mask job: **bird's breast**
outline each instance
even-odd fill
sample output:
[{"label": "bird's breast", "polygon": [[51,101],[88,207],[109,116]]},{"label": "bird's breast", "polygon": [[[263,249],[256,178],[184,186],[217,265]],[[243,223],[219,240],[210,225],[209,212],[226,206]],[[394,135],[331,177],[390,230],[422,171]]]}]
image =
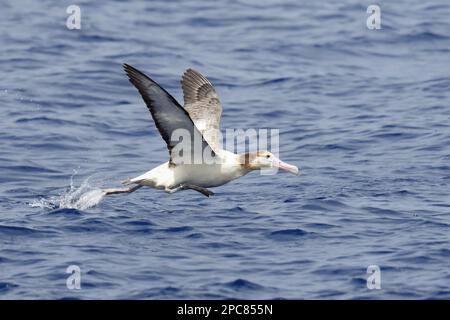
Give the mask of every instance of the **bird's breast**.
[{"label": "bird's breast", "polygon": [[219,164],[215,164],[211,165],[201,164],[203,165],[185,165],[174,168],[175,175],[175,183],[178,184],[183,183],[187,183],[203,187],[214,187],[222,185],[243,175],[241,173],[237,167]]}]

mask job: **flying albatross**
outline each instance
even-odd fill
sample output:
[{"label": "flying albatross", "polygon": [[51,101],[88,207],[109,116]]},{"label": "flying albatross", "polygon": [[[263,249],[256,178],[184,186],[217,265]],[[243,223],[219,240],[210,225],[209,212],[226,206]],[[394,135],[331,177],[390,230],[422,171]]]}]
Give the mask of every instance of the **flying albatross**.
[{"label": "flying albatross", "polygon": [[[144,186],[162,189],[169,193],[173,193],[180,190],[192,189],[209,197],[214,193],[207,188],[221,186],[252,171],[268,168],[280,168],[297,175],[299,171],[296,166],[285,163],[268,151],[257,151],[240,154],[236,154],[222,149],[219,142],[222,107],[217,93],[210,81],[200,73],[192,69],[186,70],[182,77],[181,83],[184,99],[184,108],[164,89],[157,83],[140,71],[128,64],[124,64],[124,69],[131,83],[137,88],[149,110],[158,129],[169,150],[169,160],[153,169],[139,176],[127,180],[122,183],[131,187],[104,189],[106,195],[125,193],[130,193]],[[187,133],[187,136],[180,137],[177,132]],[[181,144],[184,148],[176,149]]]}]

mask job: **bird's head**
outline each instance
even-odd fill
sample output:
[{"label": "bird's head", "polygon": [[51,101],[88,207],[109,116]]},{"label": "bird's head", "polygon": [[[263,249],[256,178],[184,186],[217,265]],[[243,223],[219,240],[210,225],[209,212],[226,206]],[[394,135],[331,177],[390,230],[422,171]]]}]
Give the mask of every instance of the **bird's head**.
[{"label": "bird's head", "polygon": [[279,159],[269,151],[259,151],[255,152],[252,152],[241,155],[243,156],[243,165],[246,169],[253,170],[265,169],[278,168],[287,171],[296,175],[300,174],[299,173],[299,169],[295,166],[284,162]]}]

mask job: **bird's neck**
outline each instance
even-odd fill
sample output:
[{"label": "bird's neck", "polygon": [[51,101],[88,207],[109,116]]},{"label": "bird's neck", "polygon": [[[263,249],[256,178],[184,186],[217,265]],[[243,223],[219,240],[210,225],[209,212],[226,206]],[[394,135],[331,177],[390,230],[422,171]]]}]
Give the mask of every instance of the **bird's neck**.
[{"label": "bird's neck", "polygon": [[245,153],[239,154],[237,156],[237,160],[241,169],[245,171],[257,170],[260,168],[258,168],[251,164],[253,164],[255,159],[257,155],[257,152],[249,152]]}]

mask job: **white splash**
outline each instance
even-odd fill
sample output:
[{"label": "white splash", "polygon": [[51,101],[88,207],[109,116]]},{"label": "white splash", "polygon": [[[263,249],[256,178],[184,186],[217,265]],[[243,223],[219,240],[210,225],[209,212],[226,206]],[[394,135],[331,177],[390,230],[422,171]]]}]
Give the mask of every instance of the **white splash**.
[{"label": "white splash", "polygon": [[66,208],[72,208],[81,210],[85,210],[93,207],[97,205],[102,200],[105,195],[104,191],[96,187],[91,186],[89,183],[90,177],[84,180],[79,187],[75,187],[73,181],[73,175],[70,180],[70,187],[58,196],[52,196],[47,199],[41,198],[30,203],[30,207],[35,207],[51,209]]}]

